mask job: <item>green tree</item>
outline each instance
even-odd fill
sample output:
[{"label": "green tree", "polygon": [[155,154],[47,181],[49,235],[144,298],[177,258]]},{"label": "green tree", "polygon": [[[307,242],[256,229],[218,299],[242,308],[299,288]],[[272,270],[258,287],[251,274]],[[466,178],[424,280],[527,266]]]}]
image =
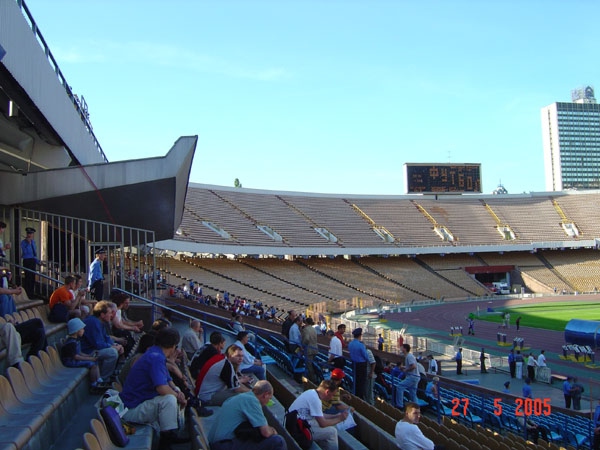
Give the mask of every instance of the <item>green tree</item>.
[{"label": "green tree", "polygon": [[242,188],[242,185],[239,179],[237,178],[235,178],[234,183],[234,187],[238,188]]}]

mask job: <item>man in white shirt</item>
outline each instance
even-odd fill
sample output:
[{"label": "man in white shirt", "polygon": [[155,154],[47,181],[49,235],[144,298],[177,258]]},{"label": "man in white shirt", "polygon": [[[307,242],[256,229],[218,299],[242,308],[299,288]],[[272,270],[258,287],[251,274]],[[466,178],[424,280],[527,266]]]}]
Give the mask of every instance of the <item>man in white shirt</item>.
[{"label": "man in white shirt", "polygon": [[544,354],[545,352],[545,350],[541,350],[540,354],[538,357],[537,363],[538,367],[547,367],[546,358]]},{"label": "man in white shirt", "polygon": [[427,356],[429,364],[428,369],[428,373],[434,376],[438,374],[438,366],[437,362],[433,357],[431,354]]},{"label": "man in white shirt", "polygon": [[317,389],[311,389],[304,392],[290,405],[289,411],[298,411],[298,418],[306,420],[309,422],[314,441],[324,450],[338,450],[338,435],[335,425],[344,421],[348,416],[349,412],[348,410],[335,414],[329,414],[323,413],[322,406],[322,400],[331,401],[333,397],[339,388],[337,380],[323,380]]},{"label": "man in white shirt", "polygon": [[342,348],[342,343],[332,330],[329,330],[327,333],[330,339],[329,357],[328,362],[333,364],[335,368],[343,369],[345,365],[345,361],[343,357]]},{"label": "man in white shirt", "polygon": [[417,425],[419,422],[421,414],[419,405],[410,402],[406,404],[405,418],[397,423],[395,430],[395,436],[398,447],[404,450],[435,450],[435,445],[431,440],[425,437]]},{"label": "man in white shirt", "polygon": [[249,341],[249,333],[246,331],[240,331],[237,336],[237,340],[234,344],[243,349],[244,357],[239,369],[242,374],[252,374],[259,380],[266,380],[266,369],[261,359],[256,358],[247,350],[246,346]]},{"label": "man in white shirt", "polygon": [[528,357],[527,365],[528,377],[529,378],[531,382],[535,381],[535,368],[537,365],[537,361],[533,353],[530,353]]},{"label": "man in white shirt", "polygon": [[187,355],[190,361],[197,350],[203,346],[202,340],[200,338],[202,332],[203,334],[203,329],[200,321],[196,320],[192,320],[190,324],[190,328],[183,334],[182,341],[182,349]]},{"label": "man in white shirt", "polygon": [[216,406],[220,406],[227,399],[239,393],[247,392],[251,389],[245,385],[251,380],[246,376],[238,376],[237,371],[243,359],[243,350],[235,345],[230,345],[226,351],[226,357],[212,365],[205,375],[199,387],[198,394],[198,398],[204,403],[211,403]]}]

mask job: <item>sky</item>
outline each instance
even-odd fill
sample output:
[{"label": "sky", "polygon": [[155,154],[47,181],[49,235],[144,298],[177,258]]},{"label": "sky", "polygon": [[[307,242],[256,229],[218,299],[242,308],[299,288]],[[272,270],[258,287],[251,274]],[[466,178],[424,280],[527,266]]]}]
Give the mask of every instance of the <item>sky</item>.
[{"label": "sky", "polygon": [[597,53],[600,37],[596,23],[600,13],[600,2],[549,0],[424,1],[344,0],[168,0],[25,0],[72,90],[86,100],[95,133],[109,161],[164,156],[180,136],[199,135],[189,182],[232,186],[237,177],[245,188],[325,193],[404,195],[403,163],[482,163],[483,193],[490,193],[501,182],[511,194],[545,190],[540,109],[556,101],[570,101],[571,89],[594,84],[598,78]]}]

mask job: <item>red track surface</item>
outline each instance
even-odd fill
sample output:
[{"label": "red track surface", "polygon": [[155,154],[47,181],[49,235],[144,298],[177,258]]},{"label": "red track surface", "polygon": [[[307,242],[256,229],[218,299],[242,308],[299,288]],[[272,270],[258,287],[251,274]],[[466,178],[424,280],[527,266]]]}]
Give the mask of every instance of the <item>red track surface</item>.
[{"label": "red track surface", "polygon": [[[545,349],[548,362],[554,373],[569,375],[575,369],[580,375],[584,373],[593,378],[600,376],[598,369],[587,368],[581,363],[577,363],[560,359],[557,355],[562,355],[562,347],[564,343],[564,332],[552,331],[528,327],[522,320],[520,329],[517,333],[514,322],[518,316],[511,313],[511,324],[509,329],[503,330],[495,323],[475,320],[475,337],[467,336],[468,325],[466,318],[470,312],[476,312],[478,305],[481,312],[485,312],[489,306],[494,309],[504,307],[511,307],[532,304],[556,302],[563,302],[571,300],[596,302],[600,301],[600,295],[578,295],[576,296],[564,296],[502,300],[489,299],[478,301],[449,303],[444,303],[406,313],[387,314],[386,319],[438,331],[432,337],[452,342],[452,338],[449,335],[451,326],[463,326],[463,331],[465,335],[465,346],[474,349],[483,346],[494,354],[508,353],[509,347],[496,346],[497,332],[501,331],[507,334],[507,342],[512,342],[513,338],[517,336],[525,339],[525,347],[530,347],[537,357],[540,350]],[[586,317],[572,317],[582,319]]]}]

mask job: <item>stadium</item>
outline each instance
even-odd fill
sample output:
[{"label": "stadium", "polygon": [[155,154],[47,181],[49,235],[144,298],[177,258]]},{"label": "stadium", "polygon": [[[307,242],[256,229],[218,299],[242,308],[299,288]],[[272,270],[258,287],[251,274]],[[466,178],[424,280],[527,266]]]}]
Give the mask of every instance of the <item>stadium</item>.
[{"label": "stadium", "polygon": [[[394,196],[328,194],[259,190],[190,183],[189,177],[198,139],[194,136],[179,137],[163,157],[109,163],[92,129],[84,100],[75,97],[24,1],[0,0],[0,163],[0,220],[7,225],[2,235],[6,284],[34,282],[15,299],[18,311],[1,320],[19,322],[42,319],[50,347],[19,368],[9,367],[6,348],[0,352],[1,386],[0,449],[114,448],[104,422],[98,419],[99,394],[88,392],[87,370],[64,368],[56,349],[67,338],[67,325],[48,322],[48,299],[68,274],[85,273],[98,250],[105,250],[104,291],[124,292],[133,300],[130,315],[149,325],[165,315],[184,333],[190,320],[201,320],[207,342],[210,331],[221,331],[229,344],[236,340],[231,317],[242,313],[245,327],[256,335],[254,350],[261,354],[275,390],[274,404],[265,411],[269,423],[284,437],[288,448],[300,448],[282,424],[283,414],[301,391],[328,376],[329,339],[318,336],[318,353],[311,362],[301,353],[289,352],[287,339],[281,335],[282,324],[292,309],[332,329],[346,324],[348,338],[356,327],[364,331],[363,340],[378,359],[402,366],[401,343],[409,343],[415,354],[432,355],[441,363],[439,396],[432,403],[418,393],[424,415],[419,426],[427,438],[448,449],[592,448],[599,388],[596,355],[600,322],[600,191],[574,191],[491,195],[434,191]],[[393,429],[405,414],[394,406],[400,379],[386,375],[374,383],[372,401],[356,396],[355,366],[346,352],[343,388],[350,394],[346,403],[354,409],[355,429],[338,431],[339,449],[396,448]],[[503,382],[511,380],[508,356],[510,348],[537,355],[545,349],[549,368],[536,370],[535,397],[525,414],[548,432],[534,439],[518,421],[523,380],[513,380],[513,392],[501,393]],[[208,449],[207,436],[216,423],[190,409],[187,423],[192,444],[172,444],[172,448]],[[33,229],[41,263],[33,270],[25,266],[18,243]],[[562,385],[572,376],[584,387],[580,410],[564,408]],[[149,426],[139,425],[127,448],[157,448],[159,439]],[[466,375],[455,373],[455,356],[460,347]],[[542,409],[547,399],[552,410]]]}]

